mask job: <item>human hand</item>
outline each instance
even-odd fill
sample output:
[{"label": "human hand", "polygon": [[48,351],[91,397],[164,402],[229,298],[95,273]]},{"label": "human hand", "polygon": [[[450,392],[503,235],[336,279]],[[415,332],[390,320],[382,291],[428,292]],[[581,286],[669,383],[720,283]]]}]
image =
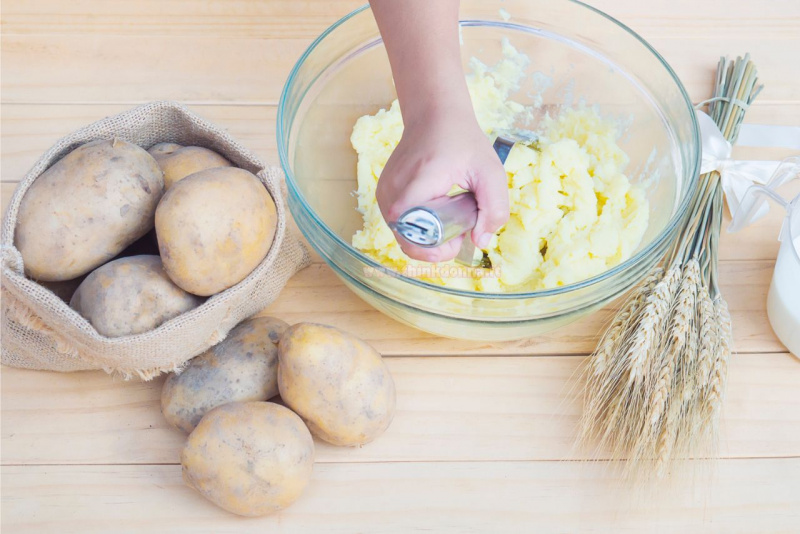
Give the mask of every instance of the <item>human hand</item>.
[{"label": "human hand", "polygon": [[[388,53],[404,123],[404,135],[381,173],[376,192],[378,204],[386,222],[393,222],[407,209],[446,195],[456,185],[473,193],[478,205],[477,222],[470,237],[477,246],[486,249],[493,234],[509,217],[509,203],[506,174],[501,163],[475,118],[462,66],[458,23],[459,0],[369,0]],[[395,236],[405,253],[412,258],[433,262],[449,260],[457,256],[463,237],[455,238],[436,248],[425,248],[412,245],[395,232]]]},{"label": "human hand", "polygon": [[[403,136],[381,173],[376,192],[377,202],[386,221],[394,221],[408,209],[446,195],[454,185],[474,193],[478,206],[477,222],[469,237],[479,248],[486,249],[494,233],[506,222],[509,216],[509,203],[506,174],[502,164],[487,138],[478,125],[471,106],[460,109],[440,109],[406,125]],[[438,247],[426,248],[413,245],[395,232],[395,237],[405,253],[415,259],[431,262],[451,260],[457,255],[464,236],[454,238]]]}]

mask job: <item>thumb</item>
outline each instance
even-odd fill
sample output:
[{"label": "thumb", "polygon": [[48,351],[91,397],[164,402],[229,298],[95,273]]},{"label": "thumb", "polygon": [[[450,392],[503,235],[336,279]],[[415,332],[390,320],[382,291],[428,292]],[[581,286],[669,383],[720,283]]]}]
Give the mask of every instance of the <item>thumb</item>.
[{"label": "thumb", "polygon": [[470,184],[478,206],[478,212],[476,224],[471,233],[471,239],[480,249],[486,249],[492,237],[500,227],[506,223],[509,217],[509,200],[506,173],[499,161],[497,167],[493,166],[481,173],[474,182]]}]

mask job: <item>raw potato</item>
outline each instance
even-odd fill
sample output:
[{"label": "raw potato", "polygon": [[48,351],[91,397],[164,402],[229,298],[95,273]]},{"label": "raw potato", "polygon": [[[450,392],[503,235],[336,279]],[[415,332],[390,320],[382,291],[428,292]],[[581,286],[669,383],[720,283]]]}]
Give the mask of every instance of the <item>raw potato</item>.
[{"label": "raw potato", "polygon": [[191,432],[207,412],[216,407],[234,401],[263,401],[278,395],[277,379],[278,351],[272,337],[280,323],[287,326],[283,321],[269,317],[256,317],[247,320],[232,329],[225,340],[190,361],[189,365],[178,375],[171,374],[163,386],[161,398],[162,413],[170,424],[187,433]]},{"label": "raw potato", "polygon": [[208,413],[189,436],[181,457],[184,480],[209,500],[227,511],[244,516],[261,516],[281,510],[296,501],[311,478],[314,458],[314,446],[311,434],[298,416],[283,406],[266,402],[234,402],[216,408]]},{"label": "raw potato", "polygon": [[273,317],[264,316],[258,318],[260,327],[266,332],[268,337],[273,343],[278,344],[280,339],[285,331],[290,327],[288,323],[280,319]]},{"label": "raw potato", "polygon": [[92,141],[70,152],[38,177],[22,199],[15,234],[15,245],[22,255],[27,276],[40,281],[62,281],[78,278],[110,260],[153,228],[155,211],[164,189],[163,175],[155,160],[142,148],[121,139]]},{"label": "raw potato", "polygon": [[395,386],[388,368],[378,352],[362,340],[333,327],[310,323],[300,323],[288,328],[279,342],[279,361],[278,384],[281,397],[288,406],[304,419],[314,435],[334,445],[359,446],[374,440],[386,430],[393,419],[395,407]]},{"label": "raw potato", "polygon": [[72,297],[70,306],[88,320],[100,334],[109,337],[118,337],[146,332],[181,314],[194,308],[203,303],[201,299],[182,290],[170,280],[164,271],[159,256],[142,255],[117,259],[93,271],[81,284]]},{"label": "raw potato", "polygon": [[213,295],[236,284],[248,276],[268,253],[276,231],[277,219],[275,204],[264,186],[256,176],[242,169],[231,167],[224,167],[198,172],[174,184],[165,194],[156,211],[156,230],[160,252],[166,272],[176,284],[191,293],[203,296]]},{"label": "raw potato", "polygon": [[174,183],[196,172],[208,169],[222,167],[232,167],[231,162],[215,152],[206,148],[195,146],[184,146],[173,143],[160,143],[151,147],[148,151],[156,160],[164,173],[165,189],[169,189]]}]

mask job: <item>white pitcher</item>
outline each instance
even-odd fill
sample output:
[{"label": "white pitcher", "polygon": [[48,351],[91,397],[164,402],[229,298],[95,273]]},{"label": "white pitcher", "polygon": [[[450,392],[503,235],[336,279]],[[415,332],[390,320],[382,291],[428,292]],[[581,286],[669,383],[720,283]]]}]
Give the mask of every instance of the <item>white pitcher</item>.
[{"label": "white pitcher", "polygon": [[749,187],[745,193],[739,208],[734,215],[728,231],[735,232],[750,224],[769,197],[787,211],[779,237],[781,243],[769,291],[767,303],[768,318],[776,335],[792,354],[800,359],[800,194],[789,202],[776,191],[779,187],[800,176],[800,156],[784,159],[766,185],[755,184]]}]

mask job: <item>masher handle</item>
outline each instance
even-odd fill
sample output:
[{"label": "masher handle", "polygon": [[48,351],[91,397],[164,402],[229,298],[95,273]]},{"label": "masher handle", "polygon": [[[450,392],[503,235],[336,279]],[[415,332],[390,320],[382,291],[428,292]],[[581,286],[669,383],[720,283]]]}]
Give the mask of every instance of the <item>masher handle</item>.
[{"label": "masher handle", "polygon": [[478,209],[476,200],[473,194],[469,192],[465,192],[457,195],[438,198],[424,204],[420,207],[431,211],[436,214],[442,223],[443,231],[441,243],[444,243],[469,231],[474,227],[477,221]]}]

